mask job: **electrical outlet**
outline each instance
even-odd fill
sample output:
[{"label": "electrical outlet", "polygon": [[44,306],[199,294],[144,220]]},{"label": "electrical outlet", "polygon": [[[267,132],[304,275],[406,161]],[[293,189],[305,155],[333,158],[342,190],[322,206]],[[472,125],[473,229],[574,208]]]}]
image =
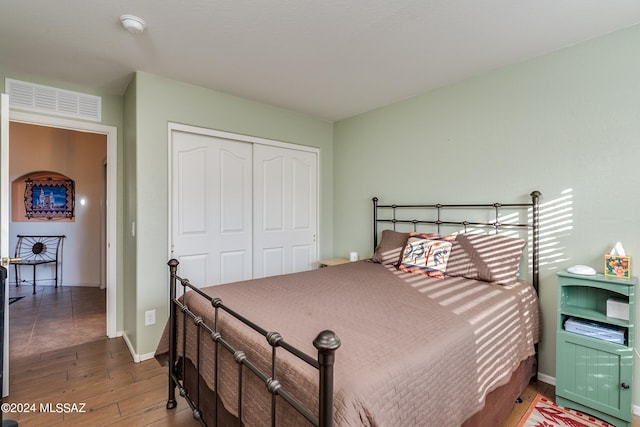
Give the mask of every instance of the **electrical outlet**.
[{"label": "electrical outlet", "polygon": [[155,325],[156,321],[156,313],[155,309],[151,310],[145,311],[145,326]]}]

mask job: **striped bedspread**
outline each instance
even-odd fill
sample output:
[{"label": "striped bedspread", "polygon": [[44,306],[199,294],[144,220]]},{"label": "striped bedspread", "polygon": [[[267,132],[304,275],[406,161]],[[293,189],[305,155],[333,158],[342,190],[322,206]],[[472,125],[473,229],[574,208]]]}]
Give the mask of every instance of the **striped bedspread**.
[{"label": "striped bedspread", "polygon": [[[537,295],[529,283],[519,282],[506,286],[457,277],[441,279],[401,272],[391,267],[369,262],[365,260],[303,273],[273,277],[204,288],[207,294],[222,299],[224,303],[269,331],[278,331],[286,341],[311,355],[317,354],[312,342],[320,330],[331,329],[340,337],[342,345],[336,353],[334,393],[334,421],[336,426],[415,426],[422,425],[459,426],[470,416],[482,408],[486,394],[509,380],[511,372],[524,360],[535,353],[534,345],[539,339],[540,327]],[[317,408],[317,371],[281,351],[277,372],[281,384],[308,408]],[[219,320],[221,333],[266,372],[270,372],[271,349],[261,337],[224,313]],[[246,426],[262,426],[269,418],[270,396],[264,385],[249,374],[243,376],[243,420]],[[228,411],[237,416],[237,393],[238,369],[231,356],[222,354],[218,393]],[[208,324],[214,322],[211,305],[193,292],[187,292],[185,300],[190,309],[201,314]],[[214,389],[213,345],[206,340],[200,371],[210,389]],[[300,417],[284,404],[278,403],[278,425],[306,425]],[[194,326],[188,321],[186,356],[197,366]],[[156,352],[159,358],[169,350],[166,330]],[[181,338],[183,329],[180,322],[178,329]]]}]

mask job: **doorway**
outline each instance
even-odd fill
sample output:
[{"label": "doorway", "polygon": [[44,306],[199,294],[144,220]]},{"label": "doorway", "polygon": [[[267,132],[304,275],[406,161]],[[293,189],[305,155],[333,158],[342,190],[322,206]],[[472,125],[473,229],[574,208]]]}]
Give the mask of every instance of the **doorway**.
[{"label": "doorway", "polygon": [[[102,280],[102,267],[106,262],[102,241],[102,208],[106,202],[103,167],[107,151],[106,135],[11,121],[9,127],[10,143],[11,218],[9,225],[9,245],[14,248],[18,235],[53,236],[65,236],[58,246],[57,262],[32,267],[16,265],[9,270],[10,284],[10,303],[11,347],[11,358],[19,357],[83,343],[106,336],[106,294]],[[35,182],[41,186],[39,199],[35,202],[37,195],[26,197]],[[92,295],[93,304],[74,305],[76,301],[83,300]],[[64,206],[64,215],[54,216],[56,206]],[[36,202],[43,212],[37,215],[31,209]],[[40,245],[45,248],[49,245],[47,238],[39,238]],[[59,195],[53,196],[54,189],[63,189]],[[51,189],[51,193],[44,194],[43,188]],[[47,185],[47,183],[64,183],[64,185]]]},{"label": "doorway", "polygon": [[[117,224],[117,129],[112,126],[107,126],[95,123],[81,122],[66,119],[19,112],[11,112],[9,116],[10,128],[15,123],[38,126],[58,130],[72,131],[72,135],[96,135],[106,141],[106,145],[100,165],[96,171],[98,178],[97,186],[104,192],[105,196],[98,214],[98,248],[103,272],[98,268],[98,285],[102,284],[106,289],[106,335],[111,338],[118,336],[116,320],[117,308],[116,304],[117,296],[116,272]],[[77,193],[76,205],[81,208],[82,194]],[[63,282],[70,280],[69,273],[64,273]],[[85,199],[85,205],[93,201]],[[13,159],[9,158],[10,170]],[[65,250],[65,256],[70,257],[69,253]],[[69,241],[66,248],[70,246]]]}]

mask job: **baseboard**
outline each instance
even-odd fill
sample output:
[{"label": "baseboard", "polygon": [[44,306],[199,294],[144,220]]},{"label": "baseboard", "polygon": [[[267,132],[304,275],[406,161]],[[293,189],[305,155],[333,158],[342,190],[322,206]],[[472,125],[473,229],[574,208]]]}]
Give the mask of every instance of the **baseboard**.
[{"label": "baseboard", "polygon": [[[83,283],[73,282],[75,283],[63,282],[65,283],[59,281],[58,287],[87,287],[105,289],[107,288],[100,284],[90,283]],[[54,279],[38,279],[37,287],[48,287],[55,288],[55,283]],[[9,286],[14,287],[18,287],[23,286],[32,287],[32,282],[24,279],[22,283],[18,284],[14,281],[9,281]]]},{"label": "baseboard", "polygon": [[141,355],[140,356],[140,361],[143,361],[153,359],[155,356],[155,352],[151,352],[153,353],[149,353]]},{"label": "baseboard", "polygon": [[538,372],[537,377],[539,381],[555,386],[556,384],[556,378],[542,373]]},{"label": "baseboard", "polygon": [[136,354],[130,341],[126,333],[122,332],[122,336],[132,356],[134,363],[140,363],[140,362],[152,359],[155,357],[155,352],[148,353],[140,355]]},{"label": "baseboard", "polygon": [[132,356],[134,363],[140,363],[140,359],[139,355],[136,354],[134,349],[126,333],[124,331],[122,335],[122,336]]}]

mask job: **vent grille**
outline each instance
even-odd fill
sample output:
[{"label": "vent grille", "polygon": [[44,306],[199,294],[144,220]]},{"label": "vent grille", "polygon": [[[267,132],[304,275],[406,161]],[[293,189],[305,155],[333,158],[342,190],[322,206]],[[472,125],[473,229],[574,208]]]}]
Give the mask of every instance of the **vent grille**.
[{"label": "vent grille", "polygon": [[94,121],[101,122],[101,97],[31,83],[6,78],[5,85],[6,90],[9,95],[10,107],[17,109]]}]

